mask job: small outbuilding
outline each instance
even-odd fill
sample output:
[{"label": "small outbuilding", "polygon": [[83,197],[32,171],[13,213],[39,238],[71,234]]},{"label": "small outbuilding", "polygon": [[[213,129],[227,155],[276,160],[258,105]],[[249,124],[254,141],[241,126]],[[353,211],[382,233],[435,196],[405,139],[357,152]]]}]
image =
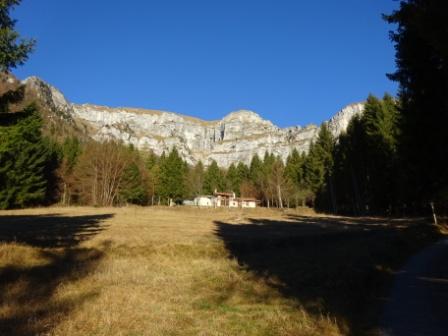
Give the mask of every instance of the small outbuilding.
[{"label": "small outbuilding", "polygon": [[216,203],[215,198],[214,196],[202,195],[198,196],[194,199],[194,205],[202,207],[210,207],[215,206]]}]

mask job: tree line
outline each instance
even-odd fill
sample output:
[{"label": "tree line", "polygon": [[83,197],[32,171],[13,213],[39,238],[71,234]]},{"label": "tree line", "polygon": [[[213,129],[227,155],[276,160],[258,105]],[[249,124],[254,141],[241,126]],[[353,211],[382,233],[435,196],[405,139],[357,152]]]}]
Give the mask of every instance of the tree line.
[{"label": "tree line", "polygon": [[[29,108],[20,113],[6,114],[2,116],[14,117],[14,121],[5,124],[6,117],[0,124],[0,209],[52,204],[58,202],[65,205],[80,204],[99,206],[108,206],[128,204],[150,205],[167,204],[193,198],[199,195],[211,195],[216,191],[234,191],[237,196],[258,198],[266,207],[292,207],[314,202],[314,192],[323,179],[324,170],[317,166],[323,159],[293,150],[284,163],[279,156],[266,152],[262,159],[256,154],[248,165],[240,162],[223,169],[214,161],[206,168],[201,161],[191,167],[184,161],[175,148],[159,157],[152,152],[142,152],[129,145],[114,141],[82,141],[74,137],[68,137],[61,144],[42,134],[42,120],[35,108]],[[325,153],[320,149],[323,141],[317,141],[311,153]],[[329,131],[323,127],[321,133]]]},{"label": "tree line", "polygon": [[[285,161],[268,152],[261,158],[255,155],[248,166],[242,163],[233,164],[227,169],[222,169],[213,161],[207,168],[200,162],[193,166],[186,165],[175,148],[159,157],[151,153],[142,153],[134,148],[115,142],[82,141],[70,136],[61,143],[42,134],[42,121],[35,107],[30,106],[17,113],[9,113],[9,107],[17,101],[18,95],[11,91],[0,92],[0,208],[9,208],[52,203],[75,204],[110,205],[131,203],[140,204],[164,204],[202,194],[211,194],[215,190],[236,192],[238,196],[259,198],[264,206],[289,207],[307,204],[323,211],[341,214],[364,215],[368,214],[407,215],[427,213],[430,205],[446,212],[448,202],[448,133],[444,130],[448,122],[448,59],[446,33],[448,26],[446,3],[442,0],[409,0],[400,2],[399,9],[383,18],[397,27],[390,35],[396,50],[396,71],[388,76],[399,83],[398,96],[367,97],[364,114],[352,118],[346,131],[335,140],[325,123],[321,126],[318,137],[311,145],[307,154],[293,150]],[[21,39],[14,29],[15,21],[9,18],[9,10],[21,1],[9,0],[0,3],[0,72],[5,73],[25,62],[34,45],[34,41]]]}]

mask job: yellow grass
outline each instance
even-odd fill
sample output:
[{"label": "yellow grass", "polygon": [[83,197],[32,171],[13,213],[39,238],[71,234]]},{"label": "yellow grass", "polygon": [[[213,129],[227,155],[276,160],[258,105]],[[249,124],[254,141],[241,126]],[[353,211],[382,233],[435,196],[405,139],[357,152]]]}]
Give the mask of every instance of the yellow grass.
[{"label": "yellow grass", "polygon": [[[362,234],[367,229],[357,221],[334,217],[316,217],[309,213],[292,211],[284,212],[266,209],[251,210],[164,208],[47,208],[0,212],[0,335],[338,335],[351,333],[353,306],[337,305],[330,292],[346,288],[334,279],[347,269],[346,260],[339,260],[339,266],[332,257],[346,259],[353,251],[328,241],[329,237],[338,237],[347,232]],[[372,218],[370,231],[389,229],[389,224]],[[394,263],[377,264],[375,270],[387,275]],[[401,221],[393,224],[393,234],[409,229]],[[430,240],[428,235],[418,241],[414,233],[409,240],[420,246]],[[336,249],[326,258],[322,251],[328,253],[329,245]]]}]

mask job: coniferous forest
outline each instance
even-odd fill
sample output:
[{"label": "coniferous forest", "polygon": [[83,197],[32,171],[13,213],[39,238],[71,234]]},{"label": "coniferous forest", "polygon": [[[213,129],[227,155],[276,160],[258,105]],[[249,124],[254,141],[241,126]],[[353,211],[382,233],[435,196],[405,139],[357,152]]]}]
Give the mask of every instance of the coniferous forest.
[{"label": "coniferous forest", "polygon": [[[20,89],[0,92],[0,208],[4,209],[53,204],[85,204],[103,206],[131,204],[148,205],[169,204],[170,200],[177,202],[203,194],[211,194],[214,190],[233,191],[240,196],[257,198],[266,207],[293,207],[308,205],[327,213],[354,215],[429,215],[431,203],[440,212],[446,212],[448,193],[448,132],[444,129],[448,123],[448,66],[446,5],[444,1],[403,0],[398,10],[384,17],[385,21],[397,28],[390,34],[396,50],[396,72],[387,75],[400,86],[397,98],[385,93],[383,97],[367,96],[364,114],[352,118],[346,132],[335,139],[324,122],[321,126],[318,137],[305,154],[293,149],[285,162],[271,153],[267,153],[262,157],[254,156],[248,165],[240,162],[222,170],[214,161],[207,168],[201,161],[193,167],[184,162],[175,148],[159,156],[111,141],[102,143],[73,136],[56,137],[42,127],[45,122],[37,106],[31,104],[16,110],[21,98]],[[35,41],[22,39],[15,30],[15,21],[10,18],[10,10],[21,1],[11,0],[0,3],[0,70],[4,76],[27,60],[35,45]]]}]

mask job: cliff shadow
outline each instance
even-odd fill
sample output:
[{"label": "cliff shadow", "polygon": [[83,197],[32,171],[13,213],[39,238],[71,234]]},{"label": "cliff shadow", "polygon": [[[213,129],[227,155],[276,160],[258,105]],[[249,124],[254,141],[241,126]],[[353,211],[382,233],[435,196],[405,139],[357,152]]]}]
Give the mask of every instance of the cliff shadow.
[{"label": "cliff shadow", "polygon": [[288,215],[285,220],[259,219],[250,218],[244,223],[238,224],[215,221],[216,234],[224,243],[230,258],[235,258],[241,266],[260,277],[286,297],[293,298],[311,314],[318,316],[328,316],[336,321],[345,334],[352,335],[367,334],[378,327],[378,315],[386,298],[385,294],[393,278],[393,273],[410,254],[434,239],[437,234],[434,229],[417,221],[370,218],[320,217],[296,216]]},{"label": "cliff shadow", "polygon": [[80,243],[93,237],[106,228],[104,221],[112,217],[112,214],[106,214],[87,216],[61,216],[57,214],[48,215],[10,216],[0,216],[0,335],[38,335],[47,333],[71,312],[70,311],[96,295],[95,291],[61,297],[57,297],[57,290],[60,285],[71,285],[84,278],[96,268],[105,253],[106,245],[98,248],[82,247]]}]

